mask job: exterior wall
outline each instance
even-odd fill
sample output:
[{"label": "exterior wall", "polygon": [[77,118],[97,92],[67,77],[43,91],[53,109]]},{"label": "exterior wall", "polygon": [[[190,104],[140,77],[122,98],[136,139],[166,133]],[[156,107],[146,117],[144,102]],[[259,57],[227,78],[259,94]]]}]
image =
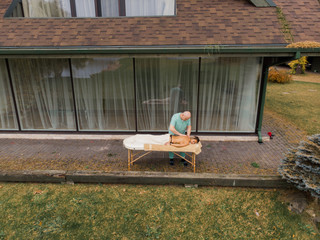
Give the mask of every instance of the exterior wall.
[{"label": "exterior wall", "polygon": [[256,128],[258,104],[261,78],[262,59],[258,57],[217,57],[209,56],[204,58],[194,57],[126,57],[124,58],[102,56],[98,58],[47,59],[43,58],[10,58],[1,62],[0,84],[6,87],[0,99],[0,130],[34,131],[111,132],[167,132],[171,117],[175,113],[188,110],[192,113],[192,131],[197,132],[239,132],[254,133]]}]

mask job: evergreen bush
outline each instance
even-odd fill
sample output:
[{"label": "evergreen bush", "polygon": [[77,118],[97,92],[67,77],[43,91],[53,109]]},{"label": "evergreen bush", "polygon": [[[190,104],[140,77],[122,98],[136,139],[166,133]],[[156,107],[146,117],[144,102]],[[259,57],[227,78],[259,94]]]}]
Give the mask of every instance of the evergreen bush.
[{"label": "evergreen bush", "polygon": [[290,183],[291,183],[299,189],[310,192],[313,197],[320,198],[320,134],[309,136],[307,141],[302,141],[298,148],[289,150],[289,152],[286,156],[282,161],[279,167],[279,171],[282,176]]}]

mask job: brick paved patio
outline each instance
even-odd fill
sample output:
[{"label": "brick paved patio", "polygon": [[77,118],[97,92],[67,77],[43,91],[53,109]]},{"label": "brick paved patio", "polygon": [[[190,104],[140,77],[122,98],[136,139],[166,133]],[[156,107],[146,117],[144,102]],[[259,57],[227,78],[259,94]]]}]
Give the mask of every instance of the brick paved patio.
[{"label": "brick paved patio", "polygon": [[[18,139],[10,139],[0,138],[0,170],[100,170],[108,172],[115,171],[127,171],[127,151],[122,144],[122,140],[40,140]],[[260,144],[256,141],[246,142],[236,142],[202,141],[202,150],[201,154],[197,156],[197,168],[196,172],[200,172],[244,174],[258,174],[262,175],[273,174],[277,174],[277,169],[280,162],[289,147],[295,147],[305,137],[305,133],[270,112],[266,111],[263,124],[263,133],[265,134],[270,131],[275,135],[273,139]],[[136,162],[131,170],[139,171],[193,172],[191,166],[185,167],[177,159],[174,166],[169,165],[167,153],[158,153],[154,152]],[[253,167],[251,163],[257,163],[260,167]]]}]

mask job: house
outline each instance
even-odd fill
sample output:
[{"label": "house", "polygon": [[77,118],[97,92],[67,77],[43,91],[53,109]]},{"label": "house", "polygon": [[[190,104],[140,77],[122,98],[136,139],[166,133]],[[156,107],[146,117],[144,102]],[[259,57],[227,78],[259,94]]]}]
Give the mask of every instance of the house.
[{"label": "house", "polygon": [[192,116],[192,131],[198,134],[244,134],[258,134],[260,143],[268,67],[306,55],[320,57],[320,48],[285,48],[289,43],[305,41],[320,41],[320,4],[317,0],[122,0],[1,0],[0,5],[0,91],[0,131],[27,132],[34,131],[83,133],[88,132],[129,133],[166,132],[172,113],[190,109]]}]

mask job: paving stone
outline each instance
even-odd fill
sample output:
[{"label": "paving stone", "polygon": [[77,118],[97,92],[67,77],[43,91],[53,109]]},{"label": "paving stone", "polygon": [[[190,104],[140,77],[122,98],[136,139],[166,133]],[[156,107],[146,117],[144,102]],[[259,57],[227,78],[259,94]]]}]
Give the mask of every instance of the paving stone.
[{"label": "paving stone", "polygon": [[[124,148],[121,140],[49,140],[11,139],[0,139],[0,170],[96,170],[108,172],[115,171],[127,171],[127,149]],[[277,174],[277,169],[280,162],[288,148],[298,146],[299,142],[305,138],[305,133],[266,110],[263,123],[263,133],[271,132],[275,135],[273,139],[262,144],[255,142],[215,142],[203,141],[202,153],[197,156],[196,169],[197,172],[208,172],[228,174],[258,174],[262,175]],[[177,172],[193,172],[192,166],[185,167],[176,160],[174,166],[169,166],[168,153],[158,152],[154,152],[134,163],[135,164],[130,168],[134,171],[154,171]],[[256,168],[251,165],[254,162],[258,164],[260,168]]]}]

